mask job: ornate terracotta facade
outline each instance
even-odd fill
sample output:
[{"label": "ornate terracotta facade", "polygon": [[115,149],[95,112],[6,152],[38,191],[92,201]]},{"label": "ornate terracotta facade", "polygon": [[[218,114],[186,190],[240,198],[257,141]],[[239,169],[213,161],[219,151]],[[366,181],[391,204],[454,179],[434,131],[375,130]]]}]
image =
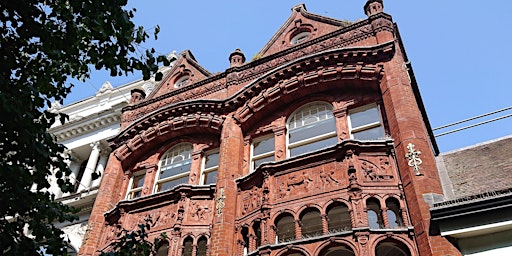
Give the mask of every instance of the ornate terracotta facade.
[{"label": "ornate terracotta facade", "polygon": [[[121,133],[109,142],[112,150],[91,216],[80,255],[94,255],[108,248],[121,229],[132,230],[150,216],[153,221],[150,235],[154,237],[165,231],[168,237],[163,255],[380,255],[458,255],[457,250],[442,237],[429,236],[429,206],[424,198],[442,193],[434,158],[436,148],[421,100],[396,27],[389,15],[383,12],[382,0],[370,0],[364,7],[369,19],[353,23],[344,22],[309,13],[303,5],[293,7],[291,16],[259,53],[258,58],[246,63],[242,52],[238,49],[230,55],[231,68],[220,74],[211,74],[199,65],[189,51],[184,52],[159,85],[143,100],[143,94],[135,94],[133,103],[123,109]],[[409,143],[422,152],[413,168],[406,157]]]}]

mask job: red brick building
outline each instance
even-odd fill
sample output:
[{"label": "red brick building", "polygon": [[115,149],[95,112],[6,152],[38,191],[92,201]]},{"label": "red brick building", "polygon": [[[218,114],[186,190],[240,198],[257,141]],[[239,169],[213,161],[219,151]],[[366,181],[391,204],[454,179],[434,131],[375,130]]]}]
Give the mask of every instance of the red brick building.
[{"label": "red brick building", "polygon": [[130,231],[150,215],[153,220],[151,237],[166,231],[169,238],[162,246],[159,255],[244,255],[293,256],[372,255],[460,255],[456,248],[440,236],[429,236],[430,221],[429,202],[443,195],[434,156],[437,150],[410,64],[406,56],[397,28],[390,15],[384,13],[382,0],[368,0],[364,7],[368,19],[352,23],[308,13],[304,5],[294,6],[289,18],[252,61],[247,62],[243,53],[238,49],[229,56],[230,68],[220,74],[211,74],[197,63],[190,51],[183,52],[174,67],[165,74],[163,81],[146,97],[142,91],[133,91],[131,104],[123,109],[121,133],[111,141],[112,154],[109,159],[90,219],[87,233],[80,251],[81,256],[97,254],[115,240],[120,226]]}]

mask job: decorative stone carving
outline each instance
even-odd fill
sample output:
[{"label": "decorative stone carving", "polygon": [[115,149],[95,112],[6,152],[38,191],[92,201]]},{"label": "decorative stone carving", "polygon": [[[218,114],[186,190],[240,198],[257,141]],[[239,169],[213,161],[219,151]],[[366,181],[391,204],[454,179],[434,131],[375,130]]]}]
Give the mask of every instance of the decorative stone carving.
[{"label": "decorative stone carving", "polygon": [[218,217],[221,217],[223,212],[223,209],[225,205],[225,198],[226,200],[225,194],[225,190],[224,188],[220,188],[217,196],[216,203],[216,213]]},{"label": "decorative stone carving", "polygon": [[195,219],[199,221],[206,220],[208,219],[208,215],[211,210],[207,202],[200,202],[194,201],[191,203],[191,207],[190,216]]},{"label": "decorative stone carving", "polygon": [[422,175],[420,172],[420,165],[422,164],[422,160],[418,157],[421,155],[421,151],[414,149],[415,145],[411,143],[409,143],[407,147],[408,151],[405,156],[409,161],[408,160],[408,165],[413,168],[414,171],[416,176],[418,176]]},{"label": "decorative stone carving", "polygon": [[[364,173],[366,180],[373,181],[391,180],[393,177],[392,175],[382,174],[382,172],[379,167],[374,164],[374,163],[364,160],[362,160],[361,167]],[[381,162],[384,159],[380,159]]]},{"label": "decorative stone carving", "polygon": [[322,170],[319,175],[320,179],[319,187],[323,187],[335,185],[340,185],[340,182],[334,178],[335,171],[326,171]]}]

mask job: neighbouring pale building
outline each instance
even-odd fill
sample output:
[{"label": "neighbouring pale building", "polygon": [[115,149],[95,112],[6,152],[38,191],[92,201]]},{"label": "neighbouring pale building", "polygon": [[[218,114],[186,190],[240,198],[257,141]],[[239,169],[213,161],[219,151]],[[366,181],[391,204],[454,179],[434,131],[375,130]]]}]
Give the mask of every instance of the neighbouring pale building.
[{"label": "neighbouring pale building", "polygon": [[[114,88],[109,82],[105,82],[93,96],[65,106],[54,103],[50,110],[55,112],[66,113],[70,118],[64,125],[57,123],[48,131],[55,136],[57,141],[67,147],[67,153],[70,157],[69,166],[72,171],[71,180],[75,186],[74,193],[62,193],[58,186],[54,177],[50,177],[52,185],[50,191],[56,196],[56,200],[75,207],[79,209],[79,221],[72,223],[60,223],[55,225],[63,230],[69,240],[70,252],[78,252],[86,230],[93,204],[96,198],[102,177],[92,180],[92,172],[103,174],[104,170],[111,151],[106,140],[113,138],[119,133],[121,124],[121,109],[129,103],[133,90],[144,92],[148,94],[152,91],[155,85],[155,80],[139,80],[128,84]],[[170,67],[164,67],[161,72],[167,71]],[[169,58],[176,58],[175,54],[170,54]]]}]

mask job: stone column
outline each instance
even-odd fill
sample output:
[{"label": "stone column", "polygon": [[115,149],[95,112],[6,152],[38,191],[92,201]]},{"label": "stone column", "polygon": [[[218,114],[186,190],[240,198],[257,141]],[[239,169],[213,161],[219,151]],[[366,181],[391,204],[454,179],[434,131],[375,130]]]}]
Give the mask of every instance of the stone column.
[{"label": "stone column", "polygon": [[99,141],[89,144],[92,148],[83,176],[80,182],[80,186],[77,192],[81,192],[85,190],[89,189],[92,179],[92,174],[95,170],[96,166],[97,165],[100,152],[100,143]]},{"label": "stone column", "polygon": [[93,181],[91,187],[97,187],[100,185],[104,170],[106,166],[108,159],[110,151],[108,147],[101,147],[100,150],[100,155],[97,167],[96,168],[96,172],[100,174],[100,177]]}]

